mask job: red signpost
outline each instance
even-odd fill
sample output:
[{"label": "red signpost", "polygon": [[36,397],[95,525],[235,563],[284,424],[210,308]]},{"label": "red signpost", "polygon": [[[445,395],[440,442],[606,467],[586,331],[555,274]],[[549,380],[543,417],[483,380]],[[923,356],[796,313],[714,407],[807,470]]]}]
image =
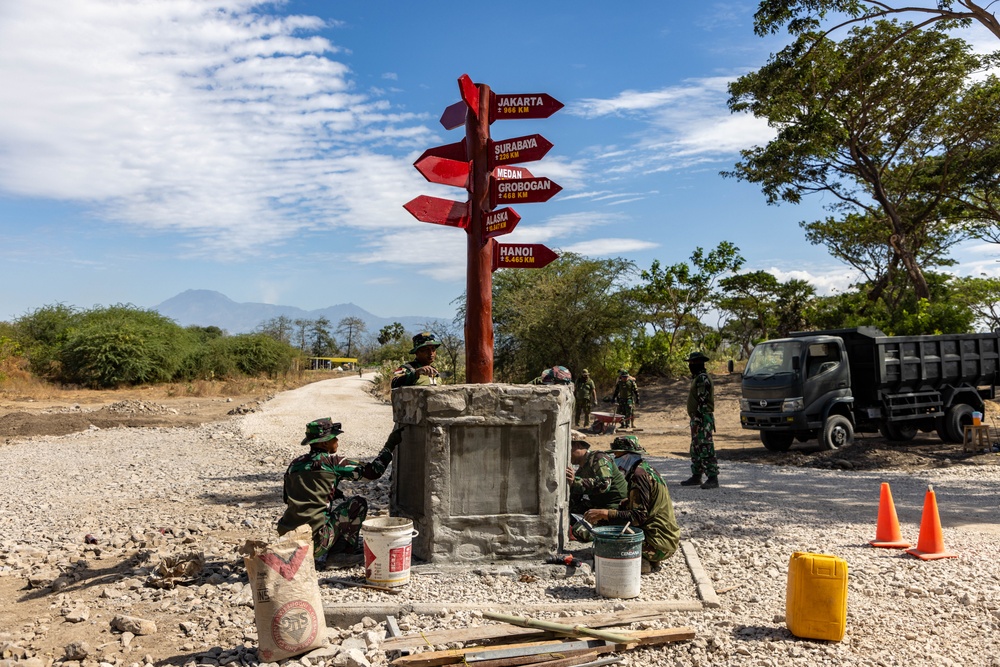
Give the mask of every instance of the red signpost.
[{"label": "red signpost", "polygon": [[562,104],[547,94],[503,95],[493,94],[488,85],[475,83],[464,73],[458,80],[461,101],[447,107],[439,120],[449,131],[465,123],[466,141],[430,148],[413,164],[428,181],[468,189],[470,197],[468,203],[421,195],[403,205],[417,220],[466,229],[468,250],[466,297],[466,376],[469,383],[492,383],[493,364],[492,272],[499,268],[542,268],[559,256],[542,244],[500,244],[492,238],[512,232],[521,217],[510,207],[493,210],[499,203],[521,203],[544,202],[560,191],[561,187],[547,178],[535,178],[528,169],[506,165],[541,160],[553,145],[539,134],[497,141],[490,139],[490,124],[496,120],[546,118],[562,108]]}]

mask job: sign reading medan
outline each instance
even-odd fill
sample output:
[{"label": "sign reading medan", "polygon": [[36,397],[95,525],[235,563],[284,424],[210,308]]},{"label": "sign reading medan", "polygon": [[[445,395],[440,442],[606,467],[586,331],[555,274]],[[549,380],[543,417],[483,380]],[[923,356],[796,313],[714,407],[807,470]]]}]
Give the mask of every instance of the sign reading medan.
[{"label": "sign reading medan", "polygon": [[547,118],[563,107],[564,105],[547,94],[495,94],[490,108],[490,122],[497,120],[510,119]]},{"label": "sign reading medan", "polygon": [[489,141],[489,156],[490,164],[494,166],[504,164],[526,162],[540,160],[554,145],[539,134],[537,134],[498,141]]},{"label": "sign reading medan", "polygon": [[558,258],[557,254],[543,244],[513,244],[495,243],[493,257],[493,269],[504,268],[542,268]]},{"label": "sign reading medan", "polygon": [[503,203],[533,203],[547,201],[563,188],[546,177],[541,178],[534,178],[503,180],[491,179],[491,208]]},{"label": "sign reading medan", "polygon": [[520,167],[499,166],[493,169],[492,174],[493,178],[503,180],[520,179],[533,178],[534,176],[527,168]]},{"label": "sign reading medan", "polygon": [[483,240],[485,240],[509,233],[513,230],[521,218],[512,208],[505,207],[491,212],[486,215],[483,222]]}]

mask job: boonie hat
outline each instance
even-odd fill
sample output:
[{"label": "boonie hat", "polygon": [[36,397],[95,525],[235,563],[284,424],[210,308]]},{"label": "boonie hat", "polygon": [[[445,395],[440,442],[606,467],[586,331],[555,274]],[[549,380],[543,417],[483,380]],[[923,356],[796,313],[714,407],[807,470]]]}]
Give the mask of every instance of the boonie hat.
[{"label": "boonie hat", "polygon": [[695,351],[690,353],[686,360],[687,363],[706,362],[710,360],[708,356],[701,351]]},{"label": "boonie hat", "polygon": [[591,445],[588,441],[578,438],[573,438],[571,441],[571,449],[582,448],[589,449]]},{"label": "boonie hat", "polygon": [[413,345],[413,349],[410,350],[410,354],[415,354],[418,349],[429,346],[433,346],[436,347],[442,345],[442,344],[432,332],[422,332],[412,337]]},{"label": "boonie hat", "polygon": [[619,377],[627,376],[629,375],[628,371],[625,369],[620,369],[618,373]]},{"label": "boonie hat", "polygon": [[321,418],[308,423],[306,426],[305,438],[302,440],[301,445],[311,445],[329,441],[337,437],[343,433],[341,422],[332,422],[331,418]]},{"label": "boonie hat", "polygon": [[640,445],[637,437],[632,435],[626,436],[617,436],[612,442],[609,451],[614,452],[640,453],[645,454],[645,450]]}]

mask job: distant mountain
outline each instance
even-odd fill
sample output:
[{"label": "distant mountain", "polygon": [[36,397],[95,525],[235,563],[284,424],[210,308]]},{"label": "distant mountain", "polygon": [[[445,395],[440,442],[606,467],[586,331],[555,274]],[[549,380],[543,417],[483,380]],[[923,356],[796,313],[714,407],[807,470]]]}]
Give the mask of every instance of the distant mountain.
[{"label": "distant mountain", "polygon": [[183,326],[216,326],[231,334],[249,333],[262,323],[282,315],[293,320],[298,319],[314,320],[324,316],[329,321],[334,329],[344,317],[356,317],[364,321],[369,332],[377,332],[384,326],[398,321],[409,331],[416,331],[425,323],[436,318],[424,316],[379,317],[352,303],[334,305],[323,309],[307,311],[297,307],[258,303],[238,303],[218,292],[210,290],[187,290],[153,307],[156,311]]}]

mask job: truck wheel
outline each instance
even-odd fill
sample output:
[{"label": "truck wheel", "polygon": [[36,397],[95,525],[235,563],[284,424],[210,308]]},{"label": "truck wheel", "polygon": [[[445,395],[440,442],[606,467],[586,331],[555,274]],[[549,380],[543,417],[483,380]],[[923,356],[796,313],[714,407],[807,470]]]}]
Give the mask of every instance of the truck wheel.
[{"label": "truck wheel", "polygon": [[827,420],[824,426],[820,443],[823,448],[827,450],[835,450],[840,447],[852,444],[854,435],[853,428],[849,420],[845,417],[841,415],[831,415]]},{"label": "truck wheel", "polygon": [[972,416],[973,408],[966,404],[957,404],[949,408],[947,412],[940,422],[937,429],[938,434],[942,441],[949,443],[961,443],[963,439],[963,426],[972,424]]},{"label": "truck wheel", "polygon": [[767,450],[778,452],[785,452],[789,450],[793,442],[794,434],[784,432],[760,431],[760,439]]},{"label": "truck wheel", "polygon": [[911,441],[916,435],[918,430],[916,426],[907,424],[886,423],[885,426],[885,435],[890,441],[905,442]]}]

